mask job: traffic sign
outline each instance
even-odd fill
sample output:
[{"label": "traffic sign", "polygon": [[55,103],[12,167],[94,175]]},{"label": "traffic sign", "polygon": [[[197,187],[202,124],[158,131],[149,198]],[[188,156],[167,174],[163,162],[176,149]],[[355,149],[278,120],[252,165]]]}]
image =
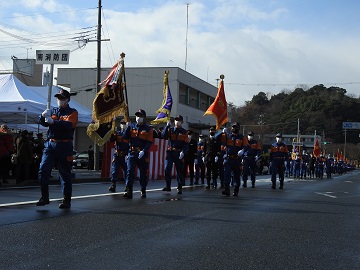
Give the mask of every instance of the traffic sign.
[{"label": "traffic sign", "polygon": [[303,143],[301,142],[292,142],[292,145],[295,146],[303,146]]},{"label": "traffic sign", "polygon": [[360,129],[360,122],[343,122],[343,129]]}]

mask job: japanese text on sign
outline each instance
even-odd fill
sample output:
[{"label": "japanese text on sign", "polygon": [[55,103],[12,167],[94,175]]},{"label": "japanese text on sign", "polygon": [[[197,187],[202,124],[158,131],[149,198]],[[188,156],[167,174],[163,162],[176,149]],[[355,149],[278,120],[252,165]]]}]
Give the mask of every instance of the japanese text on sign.
[{"label": "japanese text on sign", "polygon": [[70,50],[36,50],[36,64],[69,64],[69,62]]}]

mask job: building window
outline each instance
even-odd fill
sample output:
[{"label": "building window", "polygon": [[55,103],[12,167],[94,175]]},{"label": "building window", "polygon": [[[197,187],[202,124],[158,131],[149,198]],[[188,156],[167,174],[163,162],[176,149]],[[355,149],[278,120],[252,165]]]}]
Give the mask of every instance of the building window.
[{"label": "building window", "polygon": [[189,102],[188,88],[185,84],[179,83],[179,103],[186,104],[187,104],[188,106]]},{"label": "building window", "polygon": [[209,106],[214,102],[215,98],[207,95],[202,92],[192,88],[180,82],[179,85],[179,103],[188,105],[194,108],[201,109],[199,110],[206,111]]}]

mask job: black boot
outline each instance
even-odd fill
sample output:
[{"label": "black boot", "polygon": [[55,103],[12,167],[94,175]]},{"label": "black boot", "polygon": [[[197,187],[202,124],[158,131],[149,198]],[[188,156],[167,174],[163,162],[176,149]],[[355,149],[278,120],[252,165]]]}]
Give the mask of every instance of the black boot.
[{"label": "black boot", "polygon": [[196,178],[194,184],[197,185],[199,184],[198,178],[197,180]]},{"label": "black boot", "polygon": [[71,206],[71,196],[67,196],[65,195],[63,200],[62,203],[59,204],[59,208],[62,209],[69,209]]},{"label": "black boot", "polygon": [[48,186],[44,187],[41,187],[41,194],[42,196],[37,203],[36,206],[43,206],[50,203],[49,198],[49,190]]},{"label": "black boot", "polygon": [[238,196],[239,191],[239,187],[237,185],[234,189],[233,196]]},{"label": "black boot", "polygon": [[229,196],[230,196],[230,190],[229,186],[225,186],[225,188],[222,192],[222,195]]},{"label": "black boot", "polygon": [[255,188],[255,181],[252,181],[252,186],[250,187]]},{"label": "black boot", "polygon": [[134,198],[133,197],[133,188],[129,186],[128,186],[127,190],[123,195],[123,197],[130,199]]},{"label": "black boot", "polygon": [[210,189],[210,184],[211,186],[210,180],[207,180],[207,184],[205,188],[206,189]]},{"label": "black boot", "polygon": [[283,189],[284,182],[282,181],[280,181],[279,189]]},{"label": "black boot", "polygon": [[243,183],[242,187],[246,188],[247,186],[247,181],[243,181]]},{"label": "black boot", "polygon": [[190,186],[194,185],[194,184],[193,180],[190,180]]},{"label": "black boot", "polygon": [[276,184],[273,180],[271,188],[274,189],[276,189]]},{"label": "black boot", "polygon": [[116,184],[114,181],[110,187],[109,186],[109,191],[112,192],[116,192]]},{"label": "black boot", "polygon": [[166,191],[170,192],[171,190],[170,182],[169,184],[167,181],[166,185],[162,190],[162,191]]},{"label": "black boot", "polygon": [[146,198],[146,188],[141,188],[141,198]]},{"label": "black boot", "polygon": [[180,183],[177,188],[177,194],[182,194],[182,186]]}]

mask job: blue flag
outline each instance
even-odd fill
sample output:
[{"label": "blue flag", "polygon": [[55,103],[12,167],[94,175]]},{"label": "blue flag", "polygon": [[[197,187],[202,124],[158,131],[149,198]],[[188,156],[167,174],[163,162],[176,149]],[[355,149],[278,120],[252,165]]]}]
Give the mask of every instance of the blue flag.
[{"label": "blue flag", "polygon": [[172,98],[168,81],[168,77],[169,71],[165,71],[164,80],[164,85],[163,92],[164,98],[162,104],[162,106],[155,112],[158,113],[157,117],[152,122],[151,120],[151,124],[155,124],[166,123],[169,119],[170,121],[170,115],[173,103],[173,99]]}]

